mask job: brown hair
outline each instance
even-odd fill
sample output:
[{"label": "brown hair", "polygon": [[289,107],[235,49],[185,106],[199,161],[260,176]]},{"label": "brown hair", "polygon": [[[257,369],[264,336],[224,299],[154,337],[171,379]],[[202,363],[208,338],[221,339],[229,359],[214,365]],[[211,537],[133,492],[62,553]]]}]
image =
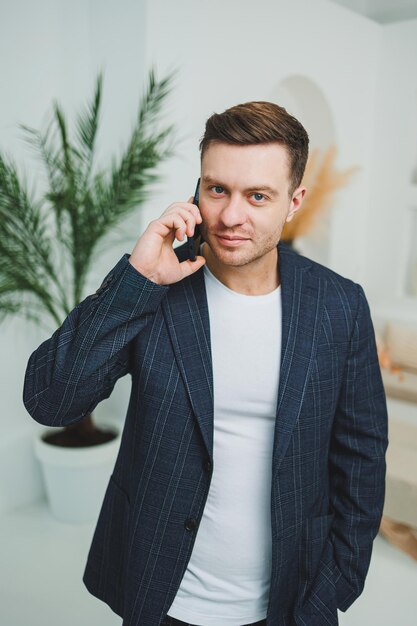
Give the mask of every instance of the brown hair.
[{"label": "brown hair", "polygon": [[234,106],[219,114],[215,113],[207,120],[204,134],[200,142],[201,161],[210,143],[215,142],[242,145],[260,144],[276,142],[286,147],[289,155],[290,183],[289,196],[299,186],[302,180],[308,156],[308,148],[309,140],[307,132],[300,122],[283,108],[271,102],[261,101],[253,101]]}]

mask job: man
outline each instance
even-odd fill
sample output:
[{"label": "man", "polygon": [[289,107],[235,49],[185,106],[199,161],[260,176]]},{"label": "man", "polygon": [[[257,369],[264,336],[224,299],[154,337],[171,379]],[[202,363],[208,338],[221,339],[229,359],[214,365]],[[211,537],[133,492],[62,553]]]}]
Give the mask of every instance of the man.
[{"label": "man", "polygon": [[[123,626],[195,625],[202,626],[239,626],[256,623],[271,626],[318,626],[338,624],[337,609],[345,611],[361,593],[383,509],[387,423],[386,405],[368,304],[361,286],[286,248],[279,240],[283,226],[300,209],[306,189],[301,184],[308,152],[308,136],[301,124],[281,107],[268,102],[250,102],[209,117],[201,145],[201,180],[199,208],[191,202],[176,202],[148,226],[130,255],[126,253],[106,277],[98,292],[87,297],[29,358],[23,401],[34,419],[46,425],[61,426],[79,421],[110,394],[117,379],[130,372],[132,391],[120,449],[98,520],[83,579],[90,592],[110,605],[123,619]],[[174,240],[192,236],[197,225],[202,231],[195,262],[187,258],[187,244],[173,249]]]}]

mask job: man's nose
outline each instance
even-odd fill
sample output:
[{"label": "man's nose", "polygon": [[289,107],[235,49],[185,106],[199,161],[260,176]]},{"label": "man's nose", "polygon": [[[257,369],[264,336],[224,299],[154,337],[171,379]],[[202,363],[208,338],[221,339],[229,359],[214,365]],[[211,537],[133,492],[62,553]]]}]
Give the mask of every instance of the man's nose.
[{"label": "man's nose", "polygon": [[236,195],[235,196],[231,195],[230,197],[226,198],[226,202],[223,208],[220,216],[223,224],[228,227],[232,227],[244,223],[246,218],[242,198]]}]

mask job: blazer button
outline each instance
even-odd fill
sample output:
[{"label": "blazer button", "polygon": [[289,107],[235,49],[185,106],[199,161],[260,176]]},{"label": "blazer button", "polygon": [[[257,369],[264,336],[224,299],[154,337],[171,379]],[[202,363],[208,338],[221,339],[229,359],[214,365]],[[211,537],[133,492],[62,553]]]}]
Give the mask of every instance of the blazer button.
[{"label": "blazer button", "polygon": [[212,464],[210,459],[207,459],[203,464],[204,469],[208,472],[210,472],[212,469]]},{"label": "blazer button", "polygon": [[196,519],[194,518],[189,518],[185,521],[184,525],[186,529],[186,530],[191,531],[196,529],[198,524]]}]

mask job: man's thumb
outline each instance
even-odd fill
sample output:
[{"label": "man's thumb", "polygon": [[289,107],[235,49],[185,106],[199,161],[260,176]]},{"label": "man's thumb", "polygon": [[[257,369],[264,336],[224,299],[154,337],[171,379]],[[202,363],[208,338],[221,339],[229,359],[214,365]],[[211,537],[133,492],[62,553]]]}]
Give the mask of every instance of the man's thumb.
[{"label": "man's thumb", "polygon": [[189,276],[197,271],[205,264],[206,260],[203,256],[196,256],[195,262],[188,260],[181,262],[180,266],[183,274],[183,278]]}]

